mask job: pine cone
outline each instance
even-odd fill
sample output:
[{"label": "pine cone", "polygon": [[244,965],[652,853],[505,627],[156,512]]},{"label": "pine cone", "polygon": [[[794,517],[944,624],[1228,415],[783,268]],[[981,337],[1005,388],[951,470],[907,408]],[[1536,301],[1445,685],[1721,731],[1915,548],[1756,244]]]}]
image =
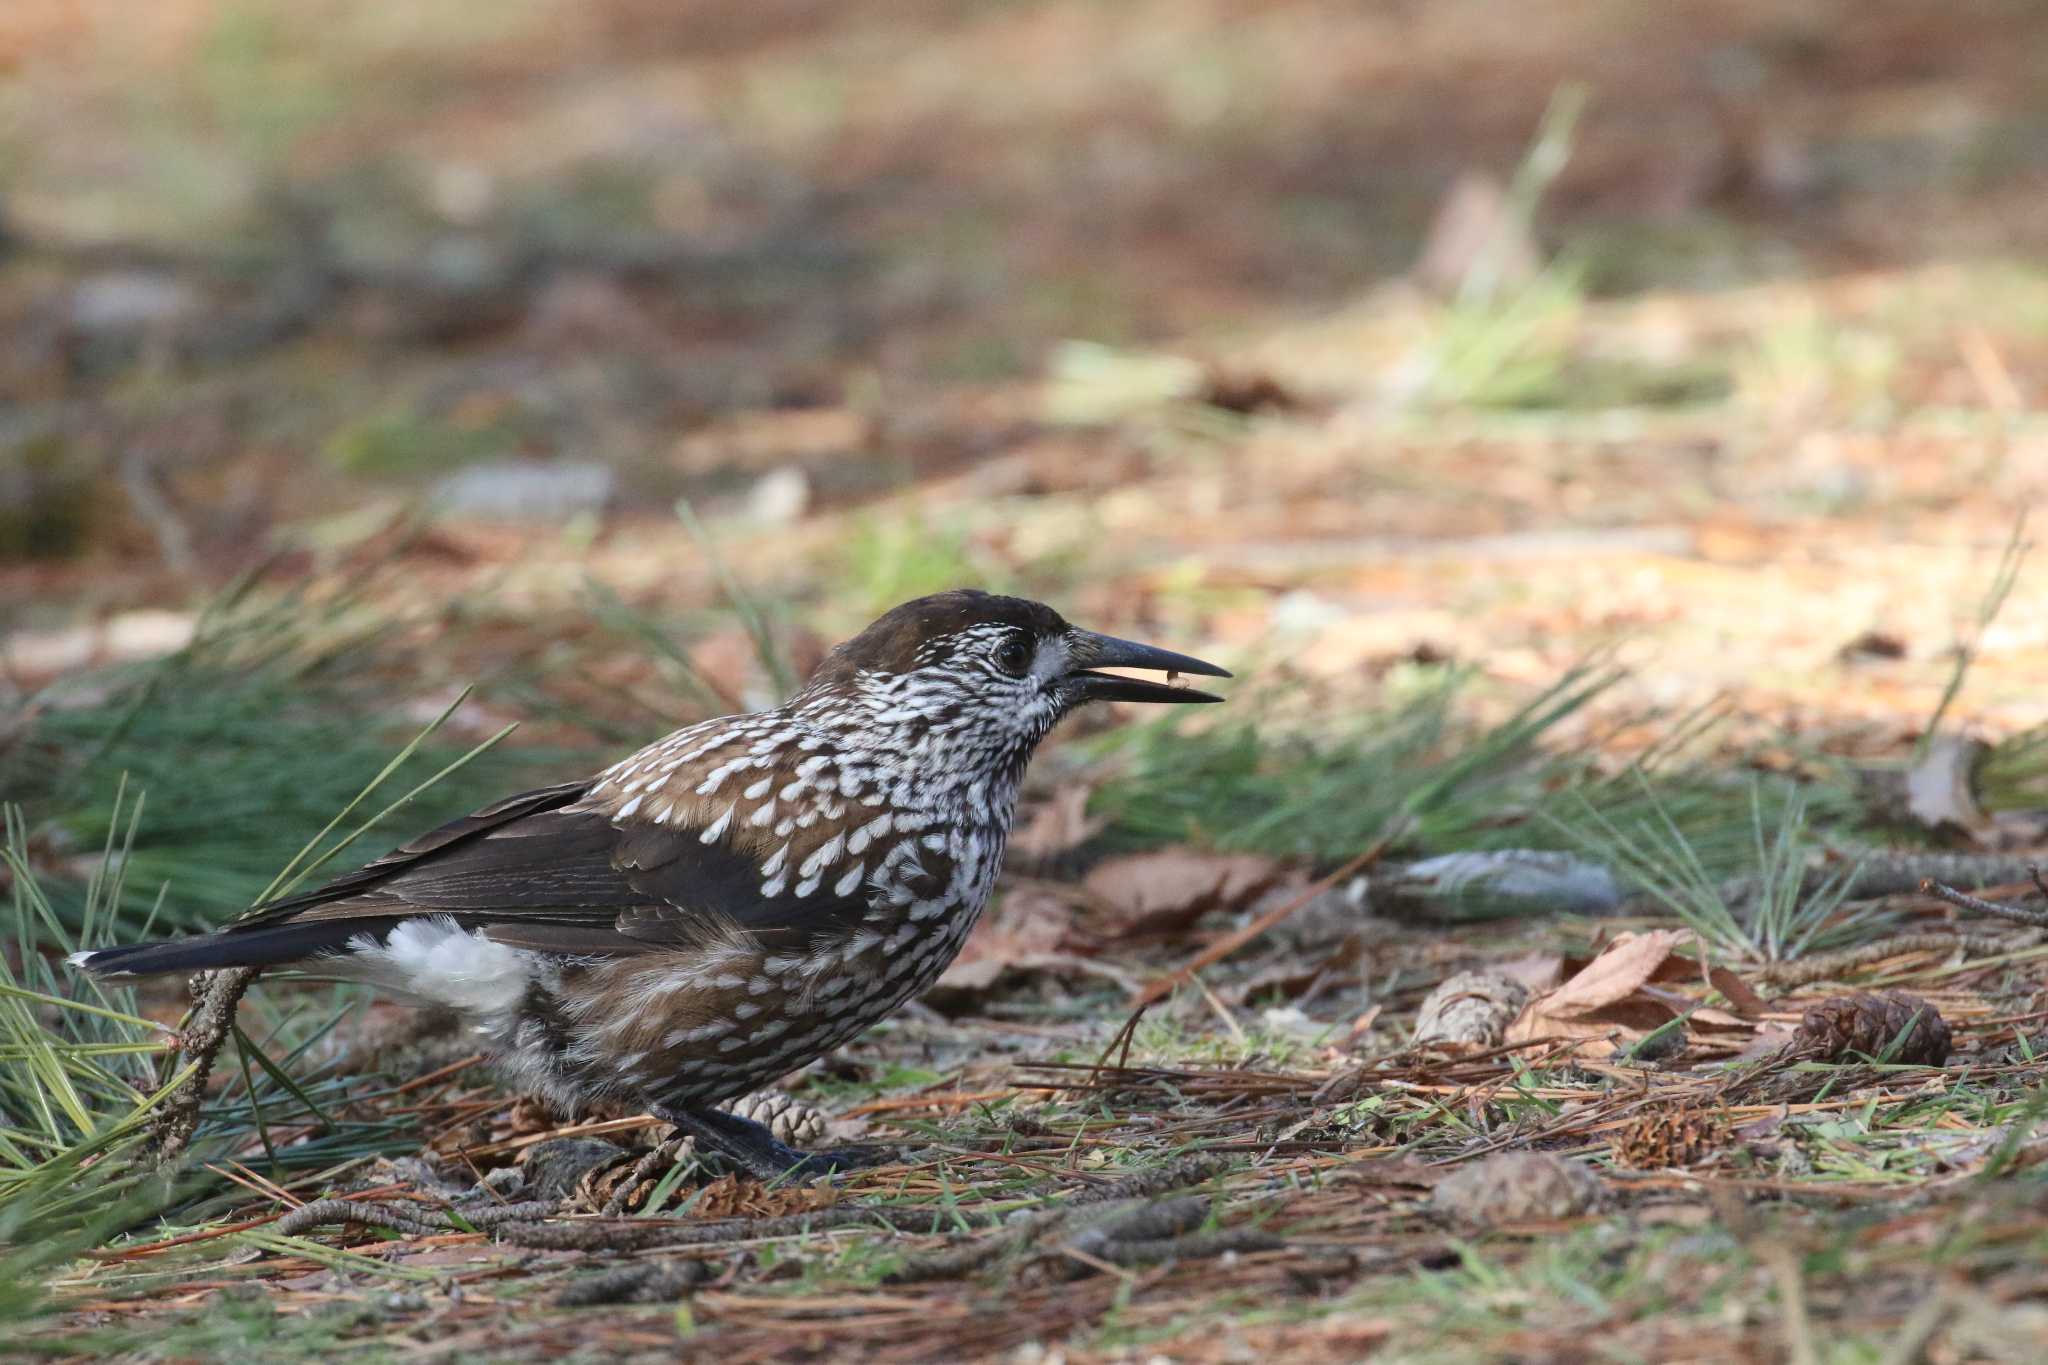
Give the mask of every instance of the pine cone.
[{"label": "pine cone", "polygon": [[1647,1170],[1691,1167],[1711,1156],[1723,1145],[1723,1126],[1718,1116],[1697,1105],[1683,1104],[1676,1107],[1642,1114],[1625,1127],[1614,1141],[1613,1152],[1616,1163],[1632,1169]]},{"label": "pine cone", "polygon": [[589,1168],[577,1183],[571,1204],[580,1210],[610,1216],[639,1212],[672,1168],[695,1160],[696,1150],[694,1138],[671,1138],[644,1152],[622,1152]]},{"label": "pine cone", "polygon": [[1854,1053],[1908,1065],[1943,1066],[1950,1055],[1952,1039],[1949,1027],[1932,1005],[1904,991],[1832,997],[1806,1010],[1794,1037],[1793,1047],[1812,1060],[1832,1061]]},{"label": "pine cone", "polygon": [[654,1182],[636,1175],[642,1154],[622,1152],[594,1166],[584,1173],[575,1186],[572,1203],[577,1210],[599,1214],[616,1201],[625,1212],[637,1211],[645,1202]]},{"label": "pine cone", "polygon": [[1433,1046],[1447,1051],[1480,1050],[1499,1046],[1505,1030],[1525,1006],[1529,992],[1520,982],[1497,973],[1461,972],[1446,979],[1426,997],[1419,1010],[1411,1041],[1417,1046]]},{"label": "pine cone", "polygon": [[825,1120],[820,1111],[780,1090],[766,1089],[745,1096],[727,1106],[730,1113],[766,1125],[776,1139],[791,1146],[804,1146],[815,1142],[825,1135]]},{"label": "pine cone", "polygon": [[1602,1206],[1605,1189],[1593,1171],[1583,1163],[1543,1152],[1502,1152],[1461,1168],[1437,1184],[1432,1192],[1433,1208],[1457,1222],[1479,1227],[1573,1218]]}]

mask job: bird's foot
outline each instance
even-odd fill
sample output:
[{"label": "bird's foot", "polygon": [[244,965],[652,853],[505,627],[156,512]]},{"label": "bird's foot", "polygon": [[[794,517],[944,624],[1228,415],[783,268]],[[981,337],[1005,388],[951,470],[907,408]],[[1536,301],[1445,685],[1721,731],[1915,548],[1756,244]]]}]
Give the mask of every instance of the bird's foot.
[{"label": "bird's foot", "polygon": [[762,1123],[715,1109],[657,1107],[653,1112],[683,1133],[696,1139],[699,1151],[712,1153],[756,1178],[766,1181],[789,1177],[806,1178],[857,1169],[879,1162],[880,1155],[855,1147],[806,1152],[783,1143]]}]

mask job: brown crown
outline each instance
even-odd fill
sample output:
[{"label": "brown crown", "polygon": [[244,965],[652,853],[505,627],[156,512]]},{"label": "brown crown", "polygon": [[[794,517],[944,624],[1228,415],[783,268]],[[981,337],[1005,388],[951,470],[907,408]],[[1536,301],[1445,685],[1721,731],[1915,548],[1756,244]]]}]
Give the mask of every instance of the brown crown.
[{"label": "brown crown", "polygon": [[975,625],[1000,624],[1015,626],[1040,639],[1069,630],[1069,624],[1052,608],[1034,601],[962,588],[918,598],[895,607],[858,634],[833,649],[810,678],[811,687],[829,686],[859,670],[900,673],[914,669],[925,644]]}]

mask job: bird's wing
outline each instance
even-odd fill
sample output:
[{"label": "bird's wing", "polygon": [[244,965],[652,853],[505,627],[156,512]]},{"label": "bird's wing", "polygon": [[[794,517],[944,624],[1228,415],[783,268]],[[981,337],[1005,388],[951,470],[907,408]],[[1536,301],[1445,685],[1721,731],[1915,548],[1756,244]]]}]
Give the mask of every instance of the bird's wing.
[{"label": "bird's wing", "polygon": [[575,781],[513,795],[417,836],[380,857],[313,890],[259,904],[237,919],[234,927],[272,924],[347,901],[360,893],[368,892],[463,840],[482,836],[535,814],[555,811],[579,801],[589,787],[588,783]]},{"label": "bird's wing", "polygon": [[819,937],[852,931],[868,909],[865,885],[843,896],[820,884],[801,897],[786,883],[766,897],[759,863],[722,839],[706,844],[691,825],[631,823],[578,805],[588,786],[579,782],[522,793],[440,827],[317,890],[257,907],[232,927],[237,931],[267,926],[446,915],[512,946],[557,952],[615,955],[679,948],[745,931],[770,950],[804,951]]}]

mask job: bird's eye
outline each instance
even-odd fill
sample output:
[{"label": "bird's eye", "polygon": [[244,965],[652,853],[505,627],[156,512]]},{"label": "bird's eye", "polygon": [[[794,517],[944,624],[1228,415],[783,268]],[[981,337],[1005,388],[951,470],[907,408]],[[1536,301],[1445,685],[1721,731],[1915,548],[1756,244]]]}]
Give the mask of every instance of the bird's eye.
[{"label": "bird's eye", "polygon": [[1006,639],[995,651],[994,661],[999,669],[1012,676],[1023,676],[1031,662],[1033,653],[1030,642],[1021,636],[1013,635]]}]

